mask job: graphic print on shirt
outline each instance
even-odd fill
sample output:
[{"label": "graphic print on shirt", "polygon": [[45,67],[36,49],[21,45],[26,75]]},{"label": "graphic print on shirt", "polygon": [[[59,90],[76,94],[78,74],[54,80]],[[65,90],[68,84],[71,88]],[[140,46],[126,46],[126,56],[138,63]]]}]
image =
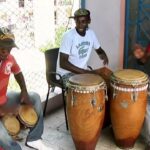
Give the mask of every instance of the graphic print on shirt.
[{"label": "graphic print on shirt", "polygon": [[4,73],[7,75],[11,74],[11,70],[12,64],[11,62],[8,62],[5,67],[5,69]]},{"label": "graphic print on shirt", "polygon": [[89,41],[85,41],[80,43],[75,47],[78,49],[78,54],[80,59],[85,58],[87,55],[90,44],[90,42]]}]

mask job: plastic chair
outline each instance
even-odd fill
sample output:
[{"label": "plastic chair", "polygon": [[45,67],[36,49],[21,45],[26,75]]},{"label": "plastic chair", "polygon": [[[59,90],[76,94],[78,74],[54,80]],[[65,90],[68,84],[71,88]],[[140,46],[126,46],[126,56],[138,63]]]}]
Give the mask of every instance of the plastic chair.
[{"label": "plastic chair", "polygon": [[[46,51],[45,51],[44,55],[45,54],[46,71],[46,78],[48,86],[48,88],[45,104],[43,112],[44,117],[46,114],[46,109],[48,102],[50,92],[53,92],[55,89],[55,87],[60,87],[62,90],[62,96],[64,107],[65,120],[66,124],[66,128],[68,131],[68,124],[67,119],[66,108],[65,93],[65,89],[63,85],[63,81],[61,75],[57,73],[56,74],[57,61],[59,50],[59,48],[52,48],[54,49],[50,49]],[[59,78],[58,80],[56,77],[57,75]]]}]

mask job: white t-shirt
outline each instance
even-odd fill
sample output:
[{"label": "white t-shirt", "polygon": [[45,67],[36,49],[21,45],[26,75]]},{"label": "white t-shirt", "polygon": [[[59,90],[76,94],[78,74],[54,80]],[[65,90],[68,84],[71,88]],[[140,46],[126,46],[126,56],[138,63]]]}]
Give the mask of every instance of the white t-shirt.
[{"label": "white t-shirt", "polygon": [[97,49],[101,46],[100,45],[95,34],[91,29],[87,29],[85,36],[80,36],[77,32],[75,28],[68,31],[64,34],[62,42],[60,47],[59,52],[57,63],[57,72],[62,75],[63,75],[70,72],[70,71],[60,68],[59,61],[60,61],[59,58],[60,52],[64,53],[69,55],[69,59],[68,57],[69,62],[78,67],[83,69],[87,69],[87,64],[91,54],[93,48],[96,49]]}]

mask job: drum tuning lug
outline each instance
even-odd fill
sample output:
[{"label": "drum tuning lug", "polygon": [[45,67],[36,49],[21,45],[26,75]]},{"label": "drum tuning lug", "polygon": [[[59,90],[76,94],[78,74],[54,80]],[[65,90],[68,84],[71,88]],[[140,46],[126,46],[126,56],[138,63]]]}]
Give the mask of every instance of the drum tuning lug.
[{"label": "drum tuning lug", "polygon": [[114,87],[113,92],[113,99],[115,99],[117,95],[116,90]]},{"label": "drum tuning lug", "polygon": [[76,98],[73,94],[73,90],[72,93],[72,97],[71,102],[71,106],[74,106],[75,104]]},{"label": "drum tuning lug", "polygon": [[91,104],[94,108],[96,105],[96,100],[94,99],[91,100]]},{"label": "drum tuning lug", "polygon": [[108,97],[109,96],[105,95],[105,100],[108,101]]},{"label": "drum tuning lug", "polygon": [[131,100],[134,102],[136,102],[138,97],[138,92],[134,91],[135,92],[132,92],[131,96]]},{"label": "drum tuning lug", "polygon": [[105,100],[108,101],[107,88],[106,86],[105,91]]},{"label": "drum tuning lug", "polygon": [[68,92],[66,90],[64,93],[65,98],[66,97]]},{"label": "drum tuning lug", "polygon": [[115,99],[116,95],[116,93],[113,93],[113,99]]},{"label": "drum tuning lug", "polygon": [[98,112],[102,112],[103,108],[104,107],[100,106],[97,108]]}]

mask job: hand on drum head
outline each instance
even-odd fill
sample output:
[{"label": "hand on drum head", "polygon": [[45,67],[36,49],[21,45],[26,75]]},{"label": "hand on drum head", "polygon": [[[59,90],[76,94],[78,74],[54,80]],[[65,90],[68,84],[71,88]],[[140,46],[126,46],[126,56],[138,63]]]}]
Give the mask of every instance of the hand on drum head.
[{"label": "hand on drum head", "polygon": [[110,77],[113,72],[108,68],[107,67],[103,67],[95,70],[96,74],[100,75],[105,81],[107,85],[108,89],[110,86]]},{"label": "hand on drum head", "polygon": [[7,106],[3,105],[1,106],[0,107],[0,116],[3,116],[7,114],[11,114],[18,115],[18,113],[19,105],[15,105],[10,107],[5,107]]},{"label": "hand on drum head", "polygon": [[111,74],[113,73],[110,69],[106,67],[101,67],[103,68],[96,69],[95,72],[97,74],[101,76],[102,76],[102,78],[106,79],[110,79]]},{"label": "hand on drum head", "polygon": [[21,103],[29,105],[33,106],[32,105],[32,103],[27,92],[28,91],[21,91],[20,97],[21,99]]}]

